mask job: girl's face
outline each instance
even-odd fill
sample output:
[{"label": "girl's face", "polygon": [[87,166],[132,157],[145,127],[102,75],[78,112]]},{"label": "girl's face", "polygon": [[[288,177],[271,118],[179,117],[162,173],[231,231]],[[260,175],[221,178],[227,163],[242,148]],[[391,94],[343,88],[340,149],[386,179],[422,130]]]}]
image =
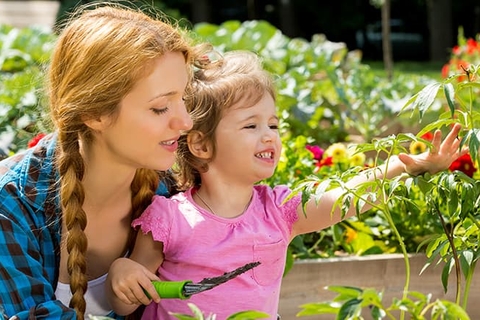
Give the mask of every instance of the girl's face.
[{"label": "girl's face", "polygon": [[222,174],[233,177],[237,181],[243,181],[247,183],[254,183],[269,177],[273,174],[279,159],[282,147],[278,130],[279,120],[276,114],[276,107],[273,99],[270,94],[265,93],[263,97],[258,103],[251,107],[245,107],[241,105],[241,102],[227,110],[220,121],[215,134],[217,147],[216,152],[216,156],[209,165],[209,170],[215,170]]},{"label": "girl's face", "polygon": [[121,101],[119,114],[113,121],[108,118],[99,120],[101,130],[97,130],[97,141],[99,145],[98,151],[103,158],[108,158],[113,163],[123,164],[130,167],[165,170],[171,167],[175,159],[174,153],[177,148],[177,141],[181,131],[191,128],[192,122],[186,110],[183,100],[184,93],[188,80],[188,72],[184,57],[181,53],[168,53],[153,62],[151,69],[151,73],[137,82],[135,86]]}]

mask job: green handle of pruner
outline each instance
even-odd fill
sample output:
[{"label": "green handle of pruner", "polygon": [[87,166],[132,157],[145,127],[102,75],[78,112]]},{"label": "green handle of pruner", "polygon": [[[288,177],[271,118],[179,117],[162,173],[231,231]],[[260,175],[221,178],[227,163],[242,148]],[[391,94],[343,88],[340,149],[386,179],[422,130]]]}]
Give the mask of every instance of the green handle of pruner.
[{"label": "green handle of pruner", "polygon": [[[186,296],[185,293],[184,288],[187,283],[193,283],[189,279],[184,281],[152,281],[153,286],[154,284],[155,289],[159,295],[163,299],[182,299],[182,300],[190,298],[190,296]],[[149,294],[145,292],[148,297],[151,298]]]}]

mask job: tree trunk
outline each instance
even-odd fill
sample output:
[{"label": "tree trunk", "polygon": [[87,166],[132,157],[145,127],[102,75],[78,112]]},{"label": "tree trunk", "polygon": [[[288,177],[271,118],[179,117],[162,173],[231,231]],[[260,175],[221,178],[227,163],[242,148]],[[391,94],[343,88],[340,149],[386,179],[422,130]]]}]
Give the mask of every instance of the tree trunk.
[{"label": "tree trunk", "polygon": [[284,34],[290,37],[294,37],[296,34],[296,27],[295,16],[294,5],[292,0],[279,0],[279,14],[280,28]]},{"label": "tree trunk", "polygon": [[449,51],[454,44],[454,37],[452,31],[452,0],[427,0],[428,16],[428,22],[430,37],[429,43],[430,53],[430,60],[432,61],[445,62],[449,56]]},{"label": "tree trunk", "polygon": [[193,24],[201,22],[211,22],[212,17],[210,7],[210,1],[208,0],[192,0],[190,1],[192,10],[191,19]]},{"label": "tree trunk", "polygon": [[390,82],[393,78],[393,57],[390,32],[390,0],[385,0],[381,8],[382,30],[382,41],[383,57],[384,65],[387,77]]}]

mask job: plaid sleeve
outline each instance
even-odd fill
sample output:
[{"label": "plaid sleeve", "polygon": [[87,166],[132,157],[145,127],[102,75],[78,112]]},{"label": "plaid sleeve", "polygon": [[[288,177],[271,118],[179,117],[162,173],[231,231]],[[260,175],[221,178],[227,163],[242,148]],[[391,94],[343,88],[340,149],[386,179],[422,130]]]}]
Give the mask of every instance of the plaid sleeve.
[{"label": "plaid sleeve", "polygon": [[73,309],[68,308],[55,298],[53,284],[56,279],[57,260],[55,255],[53,234],[47,225],[49,222],[44,221],[44,214],[32,209],[18,194],[15,187],[7,184],[0,191],[0,305],[4,310],[0,309],[0,316],[3,311],[3,317],[9,318],[14,317],[20,320],[27,319],[76,319],[76,314]]}]

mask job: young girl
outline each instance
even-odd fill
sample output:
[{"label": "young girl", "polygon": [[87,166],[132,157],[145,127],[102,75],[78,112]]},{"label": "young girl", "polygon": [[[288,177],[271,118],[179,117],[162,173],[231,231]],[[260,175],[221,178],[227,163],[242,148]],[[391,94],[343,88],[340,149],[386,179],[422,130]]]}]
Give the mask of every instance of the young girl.
[{"label": "young girl", "polygon": [[[312,199],[306,204],[306,215],[303,214],[300,194],[284,202],[291,191],[285,186],[270,187],[256,183],[273,175],[282,147],[278,130],[279,122],[275,106],[274,86],[270,75],[263,70],[256,55],[246,52],[231,52],[205,70],[196,72],[193,94],[186,101],[194,123],[193,128],[180,138],[178,153],[179,183],[186,191],[169,199],[155,195],[153,202],[133,225],[141,229],[131,258],[145,267],[138,266],[128,259],[117,260],[112,266],[109,275],[111,285],[109,301],[118,313],[129,313],[140,304],[147,304],[143,319],[173,319],[169,313],[191,313],[186,303],[193,303],[206,314],[213,313],[221,320],[239,311],[252,310],[262,311],[270,315],[270,319],[276,319],[282,275],[285,265],[286,251],[290,241],[297,235],[319,230],[341,221],[341,214],[338,210],[331,216],[332,207],[343,191],[335,190],[327,192],[318,203]],[[407,172],[413,175],[428,171],[433,174],[446,168],[461,154],[457,137],[460,127],[455,126],[442,144],[440,132],[436,132],[433,142],[434,150],[417,156],[402,154],[388,166],[388,173],[383,165],[377,168],[377,179],[384,174],[391,177]],[[154,277],[150,273],[157,273],[163,281],[191,280],[195,282],[207,277],[213,277],[253,261],[260,261],[260,265],[234,279],[211,290],[192,296],[190,300],[159,299],[150,282]],[[374,177],[361,174],[348,183],[351,188]],[[143,293],[144,288],[156,303],[152,303]],[[351,208],[345,218],[355,215],[355,208]]]}]

